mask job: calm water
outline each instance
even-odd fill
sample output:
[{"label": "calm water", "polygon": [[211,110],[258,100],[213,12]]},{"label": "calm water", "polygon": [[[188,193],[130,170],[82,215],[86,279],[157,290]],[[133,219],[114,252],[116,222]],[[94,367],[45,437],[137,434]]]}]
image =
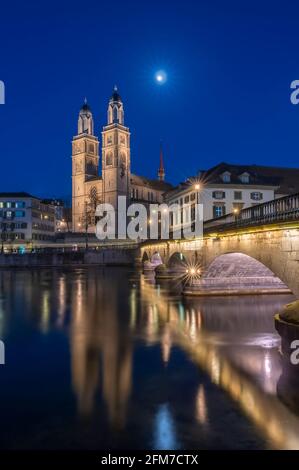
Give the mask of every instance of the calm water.
[{"label": "calm water", "polygon": [[252,297],[212,298],[185,300],[165,286],[155,286],[152,280],[127,269],[115,268],[0,271],[0,337],[6,344],[6,365],[0,367],[0,445],[2,449],[101,449],[105,448],[176,449],[210,449],[299,448],[299,417],[277,397],[277,383],[282,372],[278,350],[279,340],[274,330],[273,315],[282,305],[292,300],[292,296],[273,295]]}]

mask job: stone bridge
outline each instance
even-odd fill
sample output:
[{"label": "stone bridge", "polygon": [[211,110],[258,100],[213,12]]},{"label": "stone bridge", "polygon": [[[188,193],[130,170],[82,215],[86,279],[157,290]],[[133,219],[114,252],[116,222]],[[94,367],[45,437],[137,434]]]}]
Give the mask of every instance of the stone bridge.
[{"label": "stone bridge", "polygon": [[[291,197],[284,198],[247,209],[242,210],[237,217],[231,214],[215,220],[205,223],[203,236],[190,241],[184,240],[151,241],[143,243],[140,248],[140,258],[143,263],[147,260],[156,264],[163,263],[168,268],[199,268],[203,278],[233,278],[237,279],[241,277],[256,279],[258,283],[261,278],[272,278],[271,283],[281,282],[299,298],[299,194]],[[270,203],[274,207],[271,212]]]}]

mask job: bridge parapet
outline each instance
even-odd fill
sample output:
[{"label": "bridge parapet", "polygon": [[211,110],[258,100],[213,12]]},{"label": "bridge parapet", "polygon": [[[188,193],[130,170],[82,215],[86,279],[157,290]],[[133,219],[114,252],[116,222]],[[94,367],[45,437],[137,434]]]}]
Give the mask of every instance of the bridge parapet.
[{"label": "bridge parapet", "polygon": [[216,228],[222,231],[231,228],[245,227],[278,223],[299,220],[299,193],[294,194],[243,209],[236,213],[232,213],[204,222],[204,232],[208,232],[212,229]]}]

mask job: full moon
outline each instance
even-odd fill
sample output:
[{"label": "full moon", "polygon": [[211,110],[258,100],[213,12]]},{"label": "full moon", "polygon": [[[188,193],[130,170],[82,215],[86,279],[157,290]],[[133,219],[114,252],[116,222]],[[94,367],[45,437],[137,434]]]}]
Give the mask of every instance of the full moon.
[{"label": "full moon", "polygon": [[155,79],[157,83],[162,85],[163,84],[167,81],[167,74],[162,70],[158,70],[160,71],[157,71],[155,75]]}]

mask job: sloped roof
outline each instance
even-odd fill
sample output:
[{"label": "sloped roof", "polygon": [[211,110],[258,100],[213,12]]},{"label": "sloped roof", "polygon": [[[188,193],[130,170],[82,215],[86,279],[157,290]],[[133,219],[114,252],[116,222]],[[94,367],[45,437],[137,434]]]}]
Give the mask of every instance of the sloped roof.
[{"label": "sloped roof", "polygon": [[223,184],[222,175],[226,172],[230,172],[230,182],[224,184],[245,184],[240,180],[240,176],[245,173],[249,174],[249,185],[274,186],[279,186],[278,172],[273,171],[267,172],[263,172],[259,169],[267,167],[260,167],[253,165],[240,165],[230,164],[223,162],[207,170],[202,172],[200,178],[203,179],[206,184],[212,183],[217,184]]},{"label": "sloped roof", "polygon": [[171,184],[164,181],[162,181],[151,179],[141,176],[133,174],[131,174],[131,184],[133,184],[141,186],[147,186],[150,188],[161,191],[167,191],[173,188]]},{"label": "sloped roof", "polygon": [[34,196],[26,192],[0,192],[0,198],[29,198],[40,199],[36,196]]}]

